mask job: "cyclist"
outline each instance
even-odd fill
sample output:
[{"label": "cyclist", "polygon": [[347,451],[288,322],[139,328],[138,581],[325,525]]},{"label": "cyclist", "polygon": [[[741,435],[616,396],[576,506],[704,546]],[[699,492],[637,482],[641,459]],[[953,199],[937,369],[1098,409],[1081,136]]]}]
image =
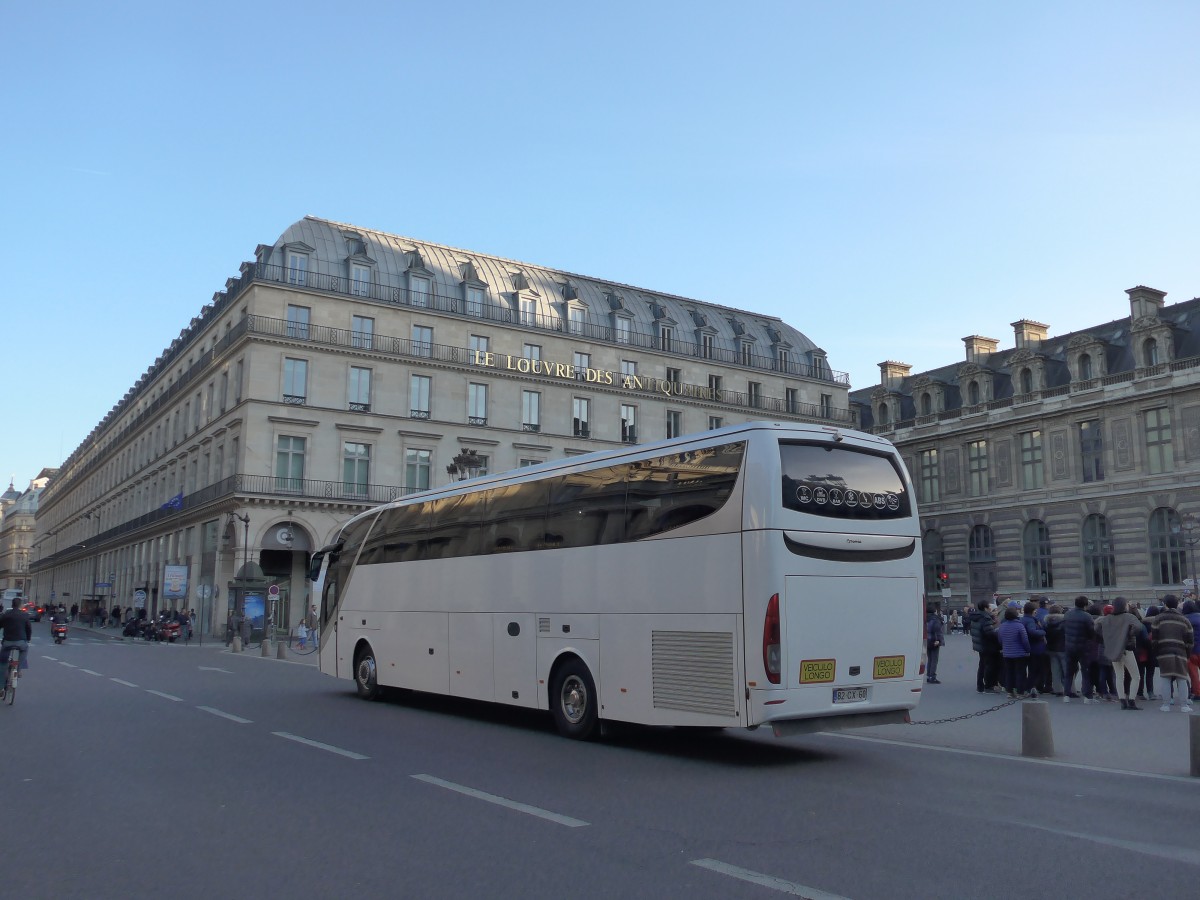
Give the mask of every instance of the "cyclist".
[{"label": "cyclist", "polygon": [[0,643],[0,670],[7,666],[12,649],[19,650],[18,678],[21,667],[26,665],[29,642],[32,637],[32,627],[29,615],[20,608],[18,599],[13,597],[10,609],[0,614],[0,629],[2,629],[2,643]]}]

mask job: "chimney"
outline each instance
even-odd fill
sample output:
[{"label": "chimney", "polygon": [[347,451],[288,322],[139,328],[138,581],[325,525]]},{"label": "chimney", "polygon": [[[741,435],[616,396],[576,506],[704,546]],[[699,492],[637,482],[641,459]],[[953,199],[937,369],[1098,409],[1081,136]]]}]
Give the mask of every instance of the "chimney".
[{"label": "chimney", "polygon": [[1126,291],[1130,299],[1131,313],[1131,319],[1135,321],[1141,318],[1158,316],[1163,306],[1166,292],[1140,285]]},{"label": "chimney", "polygon": [[898,388],[903,379],[908,376],[912,368],[910,364],[893,361],[888,361],[878,364],[881,371],[881,385],[890,389]]},{"label": "chimney", "polygon": [[1020,320],[1011,324],[1014,329],[1016,349],[1035,349],[1048,336],[1048,325],[1030,320]]},{"label": "chimney", "polygon": [[986,358],[996,351],[999,342],[998,340],[977,335],[973,335],[962,338],[966,349],[966,361],[982,364],[986,362]]}]

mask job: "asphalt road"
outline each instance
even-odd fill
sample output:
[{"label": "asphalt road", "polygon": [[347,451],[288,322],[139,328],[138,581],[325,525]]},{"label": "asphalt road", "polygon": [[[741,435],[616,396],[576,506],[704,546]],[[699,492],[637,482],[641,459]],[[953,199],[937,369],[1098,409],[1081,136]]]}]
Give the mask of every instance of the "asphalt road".
[{"label": "asphalt road", "polygon": [[[581,744],[557,737],[548,716],[420,695],[402,695],[369,705],[311,666],[206,648],[135,644],[91,637],[77,630],[64,646],[51,645],[42,625],[14,706],[0,708],[0,804],[5,812],[4,895],[17,897],[262,897],[767,898],[779,896],[871,898],[1056,897],[1195,897],[1200,859],[1193,826],[1200,779],[1114,771],[1087,763],[1038,763],[920,730],[777,740],[764,733],[697,733],[674,729],[618,728],[599,743]],[[1129,720],[1097,709],[1103,728]],[[938,696],[921,709],[954,702]]]}]

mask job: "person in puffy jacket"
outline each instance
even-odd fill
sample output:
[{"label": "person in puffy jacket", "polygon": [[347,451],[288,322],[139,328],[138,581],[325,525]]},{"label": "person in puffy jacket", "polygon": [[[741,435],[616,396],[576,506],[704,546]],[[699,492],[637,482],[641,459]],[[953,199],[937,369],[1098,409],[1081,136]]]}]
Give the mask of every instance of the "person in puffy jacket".
[{"label": "person in puffy jacket", "polygon": [[1024,699],[1028,694],[1028,664],[1031,650],[1028,630],[1021,620],[1016,607],[1007,607],[1004,613],[1004,619],[997,630],[1000,642],[1003,661],[1003,684],[1011,697]]},{"label": "person in puffy jacket", "polygon": [[935,604],[928,604],[927,609],[927,615],[925,623],[927,664],[926,665],[926,682],[930,684],[941,684],[937,677],[937,670],[940,648],[944,643],[944,624],[940,613]]},{"label": "person in puffy jacket", "polygon": [[1056,696],[1066,696],[1067,690],[1064,612],[1061,606],[1056,603],[1050,606],[1044,625],[1046,636],[1046,647],[1050,665],[1050,688]]},{"label": "person in puffy jacket", "polygon": [[1024,604],[1021,621],[1028,633],[1030,646],[1030,653],[1027,690],[1035,699],[1039,692],[1045,689],[1045,684],[1049,677],[1049,658],[1047,652],[1046,633],[1037,615],[1039,608],[1038,604],[1031,600]]},{"label": "person in puffy jacket", "polygon": [[1189,599],[1182,604],[1181,611],[1193,626],[1194,641],[1188,661],[1188,666],[1191,684],[1191,702],[1195,703],[1200,702],[1200,609],[1195,600]]},{"label": "person in puffy jacket", "polygon": [[978,655],[976,687],[978,693],[990,692],[997,689],[1000,672],[1000,649],[996,631],[996,625],[991,602],[984,600],[976,601],[968,616],[967,626],[971,636],[973,649]]},{"label": "person in puffy jacket", "polygon": [[1065,684],[1064,703],[1079,696],[1073,691],[1076,672],[1081,672],[1081,691],[1085,701],[1089,700],[1094,689],[1092,661],[1096,639],[1094,621],[1087,611],[1090,601],[1086,596],[1080,595],[1074,600],[1074,607],[1066,612],[1063,619],[1063,626],[1067,663],[1067,672]]}]

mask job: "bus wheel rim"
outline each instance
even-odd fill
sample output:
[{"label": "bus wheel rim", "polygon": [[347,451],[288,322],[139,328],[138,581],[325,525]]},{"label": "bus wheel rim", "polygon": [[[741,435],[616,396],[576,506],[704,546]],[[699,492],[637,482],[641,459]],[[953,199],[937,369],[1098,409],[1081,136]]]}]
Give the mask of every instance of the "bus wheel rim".
[{"label": "bus wheel rim", "polygon": [[577,675],[571,675],[564,681],[561,696],[561,705],[563,713],[569,722],[576,724],[583,720],[586,714],[588,702],[587,690],[582,680]]},{"label": "bus wheel rim", "polygon": [[375,682],[375,662],[372,656],[369,655],[364,657],[360,660],[357,672],[358,681],[364,687],[370,688]]}]

